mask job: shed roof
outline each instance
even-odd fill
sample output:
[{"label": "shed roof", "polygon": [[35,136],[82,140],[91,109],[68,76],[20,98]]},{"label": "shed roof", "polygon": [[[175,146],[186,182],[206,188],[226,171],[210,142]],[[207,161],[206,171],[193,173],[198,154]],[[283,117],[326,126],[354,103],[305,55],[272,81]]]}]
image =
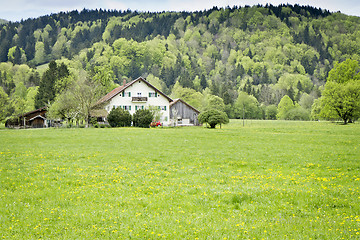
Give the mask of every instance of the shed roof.
[{"label": "shed roof", "polygon": [[200,111],[195,108],[181,99],[174,99],[173,102],[170,103],[170,108],[174,105],[179,102],[181,102],[186,105],[190,108],[194,110],[195,112],[200,113]]},{"label": "shed roof", "polygon": [[44,107],[31,111],[18,116],[18,117],[22,117],[32,114],[32,113],[41,112],[45,110],[47,110],[47,108],[49,107],[45,106]]},{"label": "shed roof", "polygon": [[92,109],[90,112],[90,116],[93,117],[107,117],[109,113],[104,109]]}]

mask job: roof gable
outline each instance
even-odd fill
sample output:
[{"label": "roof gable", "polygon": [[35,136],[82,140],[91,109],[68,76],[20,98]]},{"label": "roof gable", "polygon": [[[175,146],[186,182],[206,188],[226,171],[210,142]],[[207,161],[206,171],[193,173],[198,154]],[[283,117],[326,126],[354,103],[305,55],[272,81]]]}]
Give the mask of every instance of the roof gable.
[{"label": "roof gable", "polygon": [[31,121],[37,118],[43,118],[41,119],[46,120],[46,118],[42,116],[40,115],[41,114],[37,115],[34,117],[28,120]]},{"label": "roof gable", "polygon": [[22,117],[27,116],[31,114],[39,112],[40,113],[45,111],[46,112],[47,112],[47,108],[49,107],[45,106],[43,107],[42,107],[38,109],[25,113],[21,115],[18,115],[18,117]]},{"label": "roof gable", "polygon": [[106,102],[110,100],[114,97],[120,93],[124,91],[135,83],[139,81],[143,81],[146,84],[151,88],[152,88],[157,92],[165,97],[170,102],[174,101],[173,100],[165,94],[158,89],[143,78],[141,77],[138,78],[122,86],[116,88],[110,92],[100,99],[98,101],[95,105],[98,105]]},{"label": "roof gable", "polygon": [[181,99],[175,99],[174,101],[170,103],[170,108],[177,103],[180,102],[184,104],[195,111],[195,112],[200,113],[200,111],[195,108]]}]

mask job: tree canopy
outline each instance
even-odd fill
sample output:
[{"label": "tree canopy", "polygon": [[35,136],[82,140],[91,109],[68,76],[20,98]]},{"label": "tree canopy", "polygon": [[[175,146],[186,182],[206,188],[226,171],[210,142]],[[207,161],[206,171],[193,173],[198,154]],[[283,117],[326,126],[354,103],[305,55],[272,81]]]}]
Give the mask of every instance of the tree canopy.
[{"label": "tree canopy", "polygon": [[[121,83],[124,78],[131,80],[140,76],[147,77],[165,94],[182,98],[201,111],[207,110],[210,102],[215,99],[221,111],[226,111],[229,116],[236,117],[236,103],[241,91],[255,98],[261,111],[258,115],[249,117],[265,117],[264,110],[269,105],[277,105],[286,94],[294,102],[299,102],[306,92],[314,101],[321,96],[322,87],[329,78],[342,83],[351,77],[358,79],[358,68],[355,62],[349,62],[344,68],[336,67],[345,61],[360,61],[360,45],[358,38],[360,31],[360,18],[306,6],[283,4],[276,6],[269,4],[253,6],[217,8],[194,12],[149,12],[105,10],[87,10],[57,13],[33,19],[27,19],[20,22],[10,22],[0,25],[0,85],[9,98],[6,117],[27,110],[52,104],[71,82],[83,78],[88,78],[89,82],[99,84],[103,95]],[[24,100],[17,94],[25,85]],[[309,111],[308,105],[302,107]],[[302,104],[306,102],[304,97]]]},{"label": "tree canopy", "polygon": [[225,124],[229,122],[228,116],[227,116],[225,112],[221,112],[221,111],[215,109],[211,109],[203,112],[199,114],[198,119],[201,124],[204,123],[208,123],[210,126],[210,128],[214,128],[219,124]]},{"label": "tree canopy", "polygon": [[360,114],[360,70],[358,61],[348,59],[344,62],[335,64],[335,66],[329,73],[328,81],[325,86],[321,100],[322,106],[321,115],[326,118],[330,118],[336,114],[339,118],[343,120],[344,124],[359,118]]}]

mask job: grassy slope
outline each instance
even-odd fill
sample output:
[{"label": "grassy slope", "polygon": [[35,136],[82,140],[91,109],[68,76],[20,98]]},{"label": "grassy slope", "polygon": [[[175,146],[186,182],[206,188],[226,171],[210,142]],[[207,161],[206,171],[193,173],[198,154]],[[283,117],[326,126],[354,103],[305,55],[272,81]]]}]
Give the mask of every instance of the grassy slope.
[{"label": "grassy slope", "polygon": [[234,239],[239,238],[302,239],[317,238],[324,239],[359,238],[359,217],[360,124],[346,126],[316,122],[248,121],[243,129],[240,121],[233,121],[224,128],[213,130],[202,128],[139,129],[132,128],[110,129],[53,129],[31,130],[0,130],[0,233],[3,237],[28,238],[61,238],[65,239],[84,238],[94,239],[121,238],[157,238],[176,239],[193,238]]}]

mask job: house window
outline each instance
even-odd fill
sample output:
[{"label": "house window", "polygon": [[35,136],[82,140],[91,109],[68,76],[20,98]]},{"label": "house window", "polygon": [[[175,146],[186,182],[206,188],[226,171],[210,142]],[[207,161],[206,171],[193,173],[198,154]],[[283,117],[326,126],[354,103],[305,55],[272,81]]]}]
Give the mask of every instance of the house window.
[{"label": "house window", "polygon": [[142,109],[144,109],[144,106],[142,105],[136,105],[135,107],[135,111]]},{"label": "house window", "polygon": [[149,97],[157,97],[157,92],[149,92]]},{"label": "house window", "polygon": [[131,92],[125,92],[123,91],[122,93],[122,97],[131,97]]},{"label": "house window", "polygon": [[126,110],[130,111],[131,110],[131,106],[123,106],[123,109]]},{"label": "house window", "polygon": [[142,97],[142,93],[140,92],[138,92],[137,95],[137,97]]},{"label": "house window", "polygon": [[159,106],[159,109],[163,111],[166,111],[166,106]]}]

